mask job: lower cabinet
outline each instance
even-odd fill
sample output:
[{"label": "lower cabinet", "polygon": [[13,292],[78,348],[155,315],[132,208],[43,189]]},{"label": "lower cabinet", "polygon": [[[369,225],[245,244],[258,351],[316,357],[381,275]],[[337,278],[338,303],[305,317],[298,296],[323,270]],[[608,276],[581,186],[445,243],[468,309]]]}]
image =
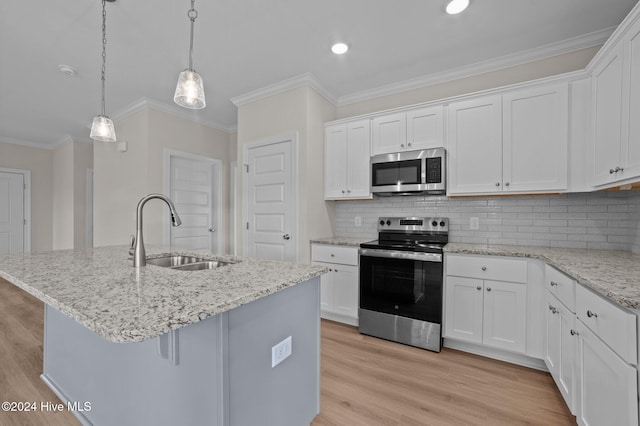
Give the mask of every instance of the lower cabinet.
[{"label": "lower cabinet", "polygon": [[312,244],[312,263],[328,268],[329,272],[321,277],[321,317],[353,325],[358,325],[359,288],[358,284],[359,280],[358,251],[357,247]]},{"label": "lower cabinet", "polygon": [[495,281],[453,276],[448,276],[446,287],[445,328],[445,337],[476,343],[521,353],[525,353],[526,335],[526,284]]},{"label": "lower cabinet", "polygon": [[575,378],[577,373],[575,352],[577,337],[575,314],[571,311],[551,293],[547,290],[546,299],[546,333],[544,359],[546,365],[572,414],[577,414]]}]

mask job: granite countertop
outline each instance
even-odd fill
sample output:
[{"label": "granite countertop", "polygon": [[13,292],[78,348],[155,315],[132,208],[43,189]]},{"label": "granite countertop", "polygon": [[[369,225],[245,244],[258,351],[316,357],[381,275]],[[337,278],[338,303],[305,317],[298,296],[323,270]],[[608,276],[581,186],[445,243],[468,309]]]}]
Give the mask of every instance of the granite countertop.
[{"label": "granite countertop", "polygon": [[[175,250],[171,253],[192,254],[209,259],[236,262],[216,269],[196,271],[180,271],[152,265],[133,269],[127,246],[76,250],[65,250],[40,253],[0,256],[0,276],[82,324],[107,340],[114,342],[137,342],[149,339],[251,302],[325,273],[327,268],[310,265],[213,255],[209,253]],[[147,257],[167,253],[167,249],[147,247]]]},{"label": "granite countertop", "polygon": [[363,238],[341,237],[330,237],[328,238],[317,239],[313,239],[309,242],[312,244],[335,245],[358,247],[363,243],[376,239],[374,238]]},{"label": "granite countertop", "polygon": [[445,253],[451,253],[523,257],[539,259],[572,277],[579,283],[590,288],[624,307],[632,309],[640,309],[640,255],[622,251],[588,250],[525,246],[448,243],[444,249]]}]

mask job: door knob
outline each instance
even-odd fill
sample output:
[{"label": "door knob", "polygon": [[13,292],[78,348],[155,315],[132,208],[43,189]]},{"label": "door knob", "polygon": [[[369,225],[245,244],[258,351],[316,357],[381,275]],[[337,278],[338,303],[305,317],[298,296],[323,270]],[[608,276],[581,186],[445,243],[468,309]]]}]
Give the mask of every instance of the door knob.
[{"label": "door knob", "polygon": [[282,238],[285,240],[290,240],[290,235],[288,234],[284,234]]}]

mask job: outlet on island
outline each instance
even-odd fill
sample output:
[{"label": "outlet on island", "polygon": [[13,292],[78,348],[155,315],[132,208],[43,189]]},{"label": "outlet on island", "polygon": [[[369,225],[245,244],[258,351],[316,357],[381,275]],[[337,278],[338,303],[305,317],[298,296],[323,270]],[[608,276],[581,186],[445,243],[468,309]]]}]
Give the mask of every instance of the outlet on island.
[{"label": "outlet on island", "polygon": [[479,218],[477,217],[471,217],[470,220],[470,230],[478,230],[479,228]]},{"label": "outlet on island", "polygon": [[292,337],[290,336],[285,339],[279,343],[272,347],[272,369],[279,364],[291,355],[292,351]]}]

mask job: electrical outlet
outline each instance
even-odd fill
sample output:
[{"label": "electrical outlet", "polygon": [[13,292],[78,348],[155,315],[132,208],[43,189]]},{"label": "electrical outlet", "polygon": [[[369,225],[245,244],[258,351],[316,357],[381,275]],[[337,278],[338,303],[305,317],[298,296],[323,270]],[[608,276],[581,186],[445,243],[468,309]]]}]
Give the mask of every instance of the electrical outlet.
[{"label": "electrical outlet", "polygon": [[272,347],[272,369],[279,364],[287,358],[292,354],[292,337],[290,336],[285,339],[279,343]]},{"label": "electrical outlet", "polygon": [[355,226],[357,227],[361,227],[362,223],[362,219],[361,216],[355,216]]},{"label": "electrical outlet", "polygon": [[479,218],[477,217],[471,217],[470,220],[470,230],[478,230],[479,228]]}]

